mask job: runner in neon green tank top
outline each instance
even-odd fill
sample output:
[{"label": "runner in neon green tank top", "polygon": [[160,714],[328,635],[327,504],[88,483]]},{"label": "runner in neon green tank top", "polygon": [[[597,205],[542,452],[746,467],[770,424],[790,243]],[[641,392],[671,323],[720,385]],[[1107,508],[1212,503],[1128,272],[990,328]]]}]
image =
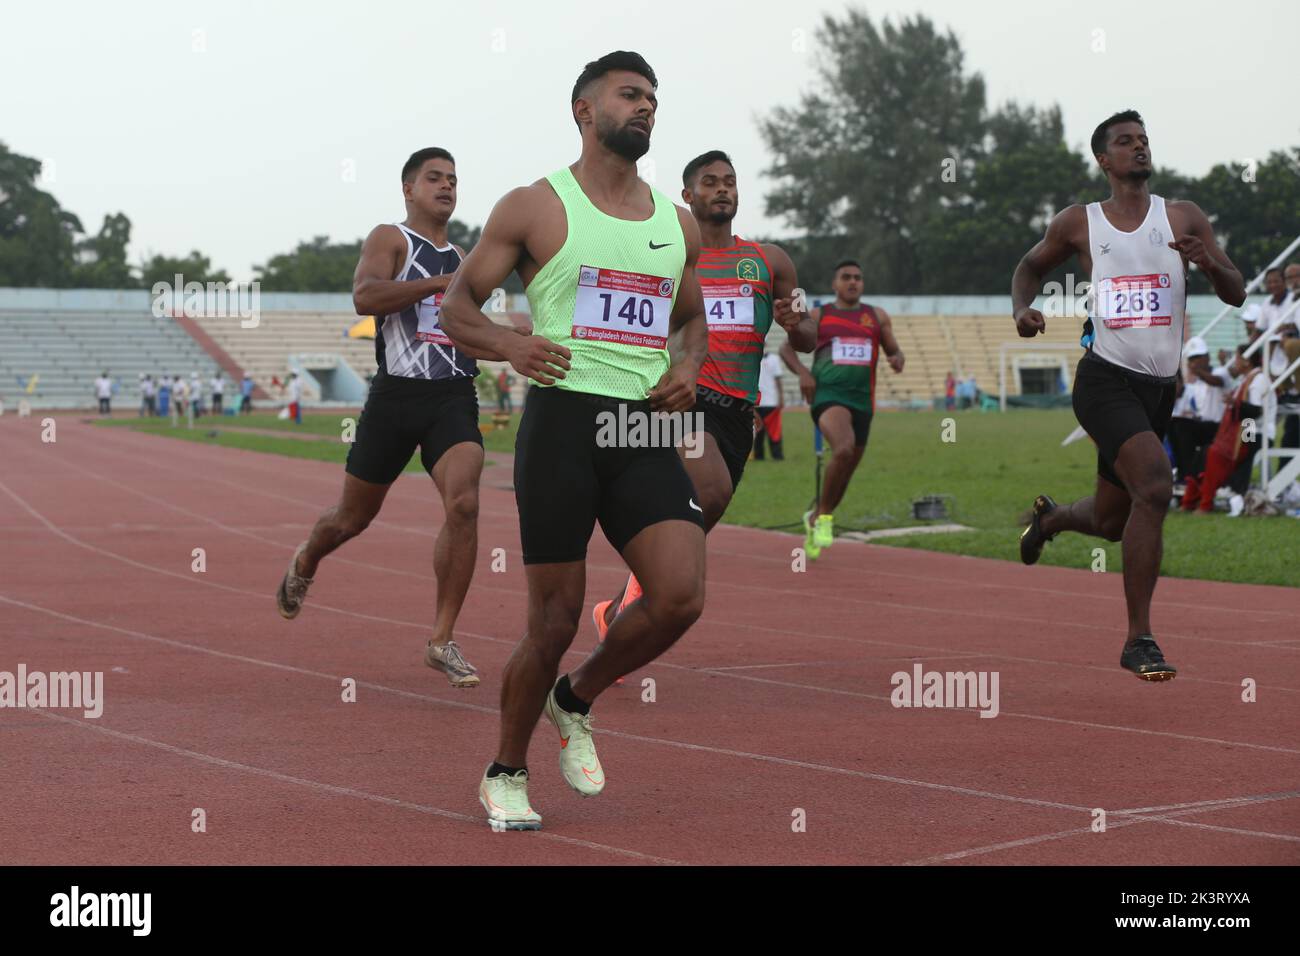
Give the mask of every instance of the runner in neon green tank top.
[{"label": "runner in neon green tank top", "polygon": [[[538,829],[542,819],[528,804],[526,759],[529,739],[542,711],[558,730],[561,775],[582,796],[598,795],[606,782],[591,733],[590,703],[616,679],[653,661],[680,637],[701,613],[704,591],[703,516],[673,441],[656,442],[654,431],[663,420],[650,412],[685,413],[694,407],[696,379],[707,348],[704,306],[695,270],[701,242],[695,220],[637,177],[635,161],[648,150],[657,107],[655,74],[638,54],[618,51],[586,65],[573,90],[570,107],[582,137],[582,155],[575,164],[508,194],[498,203],[442,303],[442,327],[457,344],[492,348],[533,381],[517,437],[514,480],[529,593],[527,630],[503,674],[500,748],[481,780],[479,798],[494,829]],[[643,583],[645,598],[618,622],[582,665],[556,680],[560,661],[575,636],[584,600],[586,546],[596,522]],[[486,318],[479,307],[513,270],[519,272],[532,306],[535,335],[520,336]]]},{"label": "runner in neon green tank top", "polygon": [[[734,235],[731,228],[739,202],[735,167],[725,152],[714,150],[696,157],[683,169],[683,197],[700,227],[703,246],[697,271],[705,301],[709,330],[709,351],[696,386],[698,420],[704,431],[703,443],[681,448],[683,463],[695,486],[707,531],[720,520],[736,491],[751,450],[759,368],[767,335],[774,318],[787,332],[792,347],[811,352],[816,340],[816,328],[809,314],[792,310],[792,299],[798,292],[796,271],[788,255],[777,245],[752,243]],[[639,598],[641,586],[632,574],[620,594],[597,604],[592,613],[598,637],[602,637],[619,612]]]}]

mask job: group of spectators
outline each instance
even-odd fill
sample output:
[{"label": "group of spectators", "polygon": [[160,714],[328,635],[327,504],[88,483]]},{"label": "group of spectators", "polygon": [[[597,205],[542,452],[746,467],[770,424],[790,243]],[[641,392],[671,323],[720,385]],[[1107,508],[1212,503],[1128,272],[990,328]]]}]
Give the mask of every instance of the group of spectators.
[{"label": "group of spectators", "polygon": [[[206,390],[198,372],[194,371],[188,379],[178,374],[156,376],[140,372],[138,385],[140,397],[139,417],[171,417],[174,424],[183,416],[191,418],[209,413],[221,415],[224,411],[227,381],[222,371],[218,369],[209,380]],[[95,392],[100,415],[111,415],[111,400],[118,387],[106,369],[95,381]],[[242,413],[252,412],[253,381],[246,373],[240,385],[236,410]]]},{"label": "group of spectators", "polygon": [[957,379],[952,372],[946,374],[945,385],[945,409],[949,411],[966,409],[979,406],[980,400],[980,393],[975,376],[971,375],[965,379]]},{"label": "group of spectators", "polygon": [[[1285,267],[1270,269],[1265,278],[1265,301],[1248,305],[1242,313],[1248,341],[1233,352],[1219,350],[1216,364],[1211,364],[1210,349],[1201,337],[1193,337],[1184,349],[1185,373],[1180,380],[1169,435],[1170,447],[1182,493],[1182,509],[1211,512],[1217,491],[1226,484],[1230,491],[1229,514],[1235,517],[1243,512],[1257,451],[1266,435],[1271,442],[1278,433],[1269,394],[1271,382],[1282,433],[1279,448],[1300,448],[1300,383],[1296,374],[1281,376],[1300,354],[1300,262]],[[1245,352],[1264,335],[1275,337],[1269,344],[1269,373],[1264,375],[1262,346],[1247,359]],[[1279,458],[1277,468],[1285,468],[1290,458]]]}]

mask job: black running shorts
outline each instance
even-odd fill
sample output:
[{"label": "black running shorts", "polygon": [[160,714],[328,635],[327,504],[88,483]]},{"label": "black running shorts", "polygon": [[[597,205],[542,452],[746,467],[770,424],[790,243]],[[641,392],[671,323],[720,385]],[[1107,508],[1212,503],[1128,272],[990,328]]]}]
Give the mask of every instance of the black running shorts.
[{"label": "black running shorts", "polygon": [[697,388],[697,400],[693,410],[702,417],[704,431],[715,438],[730,475],[733,493],[738,486],[753,445],[754,426],[753,405],[747,400],[730,396],[702,386]]},{"label": "black running shorts", "polygon": [[514,482],[525,564],[573,562],[585,560],[588,543],[597,520],[608,541],[620,552],[645,527],[668,520],[690,521],[703,528],[703,517],[696,500],[694,487],[671,443],[656,447],[626,447],[626,442],[598,444],[598,434],[604,434],[610,416],[619,416],[619,405],[626,406],[625,414],[649,414],[649,402],[625,401],[557,388],[532,386],[529,390],[515,445]]},{"label": "black running shorts", "polygon": [[867,445],[873,415],[872,411],[855,408],[841,402],[831,402],[818,403],[811,410],[812,417],[815,425],[826,409],[835,406],[844,408],[850,413],[855,441],[855,446],[861,448]]},{"label": "black running shorts", "polygon": [[472,379],[466,377],[437,381],[409,379],[393,376],[376,377],[362,412],[346,464],[347,473],[370,483],[390,484],[400,475],[418,446],[424,471],[430,471],[447,450],[458,443],[469,442],[482,446],[477,395]]},{"label": "black running shorts", "polygon": [[1162,441],[1170,424],[1177,385],[1173,379],[1160,379],[1123,368],[1087,352],[1078,364],[1073,387],[1072,402],[1076,418],[1098,447],[1098,474],[1112,484],[1124,489],[1124,484],[1113,468],[1119,451],[1126,441],[1138,433],[1149,431]]}]

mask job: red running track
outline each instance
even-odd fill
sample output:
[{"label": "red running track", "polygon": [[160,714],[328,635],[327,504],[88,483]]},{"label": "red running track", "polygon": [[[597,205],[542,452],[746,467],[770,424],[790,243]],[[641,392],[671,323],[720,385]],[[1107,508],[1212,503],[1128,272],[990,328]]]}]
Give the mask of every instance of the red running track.
[{"label": "red running track", "polygon": [[[478,690],[455,691],[420,661],[433,606],[431,548],[441,511],[426,478],[401,478],[376,524],[323,563],[305,611],[292,623],[278,617],[272,596],[292,550],[341,486],[339,466],[216,448],[59,419],[56,443],[42,443],[40,418],[0,417],[0,670],[104,671],[106,707],[98,720],[67,710],[0,709],[0,862],[15,864],[452,863],[1293,864],[1300,861],[1300,642],[1296,589],[1163,580],[1157,593],[1156,632],[1181,675],[1166,685],[1143,684],[1118,668],[1123,612],[1119,576],[839,542],[804,574],[791,571],[792,536],[723,526],[710,537],[707,608],[699,624],[666,656],[602,697],[593,710],[609,785],[600,798],[582,801],[562,783],[548,725],[533,740],[531,799],[546,821],[540,833],[494,833],[485,824],[475,789],[495,746],[498,677],[522,627],[525,592],[508,456],[492,455],[483,480],[479,566],[457,636],[486,679]],[[920,660],[927,670],[994,670],[1000,675],[1000,715],[984,720],[973,710],[893,708],[890,676]],[[589,563],[588,606],[616,589],[626,570],[597,533]],[[575,664],[594,639],[588,617],[570,655]],[[357,680],[357,702],[342,702],[342,678]],[[1242,680],[1256,680],[1258,701],[1242,702]],[[505,549],[507,570],[491,572],[492,549]],[[1107,810],[1105,833],[1092,831],[1094,807]],[[194,808],[205,810],[206,833],[191,831]],[[205,549],[206,572],[192,571],[193,548]],[[643,679],[654,679],[655,702],[642,702]]]}]

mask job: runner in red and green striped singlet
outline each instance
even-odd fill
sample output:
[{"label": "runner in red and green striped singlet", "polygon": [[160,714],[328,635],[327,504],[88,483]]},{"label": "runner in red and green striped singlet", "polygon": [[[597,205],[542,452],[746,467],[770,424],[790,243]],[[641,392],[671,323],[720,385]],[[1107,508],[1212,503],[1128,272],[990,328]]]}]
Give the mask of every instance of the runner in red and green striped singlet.
[{"label": "runner in red and green striped singlet", "polygon": [[[702,247],[695,271],[704,297],[709,339],[708,354],[698,376],[693,424],[704,431],[702,447],[678,449],[694,485],[707,532],[722,517],[742,476],[752,446],[759,373],[766,337],[774,320],[787,330],[790,345],[803,352],[812,351],[816,341],[816,322],[807,311],[794,312],[797,278],[791,258],[776,245],[750,242],[731,233],[738,201],[735,167],[725,152],[714,150],[697,157],[684,168],[682,197],[699,225]],[[630,577],[621,595],[597,604],[592,612],[600,638],[616,615],[641,595],[635,577]]]},{"label": "runner in red and green striped singlet", "polygon": [[847,259],[835,266],[833,282],[834,301],[810,311],[817,328],[815,359],[811,370],[803,366],[788,345],[781,348],[782,360],[799,377],[801,390],[811,407],[812,419],[830,444],[832,454],[814,504],[804,515],[806,555],[813,560],[834,541],[833,514],[863,456],[874,411],[876,383],[882,352],[895,374],[902,371],[905,359],[893,333],[891,316],[882,308],[862,304],[863,278],[859,263]]},{"label": "runner in red and green striped singlet", "polygon": [[758,375],[766,337],[773,320],[771,269],[762,246],[734,236],[734,245],[724,248],[702,248],[696,271],[705,300],[709,334],[709,351],[698,378],[698,386],[754,404],[758,399]]}]

